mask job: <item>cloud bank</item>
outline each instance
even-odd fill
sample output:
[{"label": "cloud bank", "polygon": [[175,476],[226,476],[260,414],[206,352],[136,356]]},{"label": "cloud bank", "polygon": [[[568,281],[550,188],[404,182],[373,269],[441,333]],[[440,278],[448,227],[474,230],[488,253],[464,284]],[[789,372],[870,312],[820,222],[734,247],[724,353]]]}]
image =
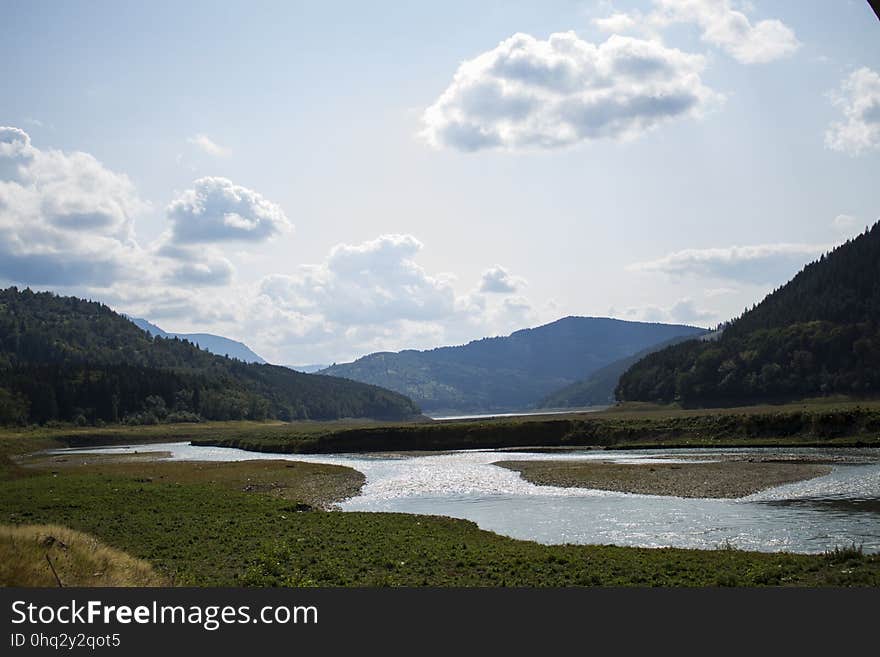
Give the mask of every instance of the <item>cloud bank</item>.
[{"label": "cloud bank", "polygon": [[678,276],[692,276],[719,279],[757,284],[777,283],[788,278],[809,262],[830,249],[829,245],[779,243],[702,249],[687,249],[671,253],[659,259],[628,265],[627,270]]}]

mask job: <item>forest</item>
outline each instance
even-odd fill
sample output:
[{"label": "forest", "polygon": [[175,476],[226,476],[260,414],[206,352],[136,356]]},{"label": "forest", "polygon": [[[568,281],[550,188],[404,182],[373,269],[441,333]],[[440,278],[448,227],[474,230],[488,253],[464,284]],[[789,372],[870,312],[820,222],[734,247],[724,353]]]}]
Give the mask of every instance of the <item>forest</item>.
[{"label": "forest", "polygon": [[809,264],[785,285],[768,295],[763,301],[725,326],[719,339],[712,341],[689,341],[652,353],[635,364],[621,377],[615,393],[618,399],[626,401],[676,402],[686,406],[720,406],[838,394],[872,398],[880,394],[880,223]]},{"label": "forest", "polygon": [[419,414],[419,409],[407,397],[378,387],[338,378],[299,373],[280,366],[248,363],[208,353],[186,340],[155,338],[101,303],[12,287],[0,291],[0,424],[45,423],[58,420],[84,424],[115,423],[149,424],[164,421],[295,419],[336,419],[344,417],[366,417],[398,420]]}]

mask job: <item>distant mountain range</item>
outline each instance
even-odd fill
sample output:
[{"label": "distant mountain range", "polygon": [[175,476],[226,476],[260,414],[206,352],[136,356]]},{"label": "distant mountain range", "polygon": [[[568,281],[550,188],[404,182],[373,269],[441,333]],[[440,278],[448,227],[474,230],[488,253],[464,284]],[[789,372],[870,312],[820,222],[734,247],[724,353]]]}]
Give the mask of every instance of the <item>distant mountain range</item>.
[{"label": "distant mountain range", "polygon": [[875,398],[880,392],[880,222],[870,229],[809,264],[790,281],[767,296],[763,301],[725,326],[718,339],[711,341],[691,341],[656,351],[637,362],[621,376],[617,390],[618,399],[667,403],[676,402],[686,406],[718,406],[781,401],[833,394]]},{"label": "distant mountain range", "polygon": [[188,341],[211,353],[222,356],[228,356],[249,363],[265,364],[265,360],[254,352],[244,343],[221,336],[211,334],[199,333],[184,334],[167,332],[147,320],[140,318],[129,318],[134,324],[151,335],[166,338],[180,338]]},{"label": "distant mountain range", "polygon": [[426,412],[489,412],[527,409],[537,406],[548,394],[586,378],[601,368],[653,346],[680,337],[698,337],[708,331],[692,326],[638,322],[592,317],[567,317],[543,326],[517,331],[506,337],[483,338],[461,346],[445,347],[429,350],[373,353],[350,363],[333,365],[319,373],[377,385],[409,396]]}]

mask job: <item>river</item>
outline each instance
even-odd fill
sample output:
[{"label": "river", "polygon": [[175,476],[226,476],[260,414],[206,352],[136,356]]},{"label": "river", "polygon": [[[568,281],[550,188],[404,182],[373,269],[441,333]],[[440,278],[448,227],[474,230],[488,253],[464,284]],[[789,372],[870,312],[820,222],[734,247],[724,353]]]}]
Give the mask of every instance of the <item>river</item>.
[{"label": "river", "polygon": [[[609,544],[650,547],[716,548],[729,545],[745,550],[817,553],[851,544],[862,545],[865,552],[880,552],[880,450],[773,449],[772,454],[781,458],[802,457],[840,461],[826,476],[776,487],[739,499],[690,499],[533,485],[517,473],[491,464],[500,460],[598,459],[622,462],[669,462],[670,457],[681,462],[720,455],[720,450],[648,450],[621,452],[590,451],[542,454],[516,452],[462,451],[422,456],[345,454],[333,455],[272,455],[218,447],[196,447],[184,442],[123,447],[55,451],[62,452],[124,453],[134,451],[168,451],[175,460],[227,461],[274,458],[343,465],[363,472],[367,480],[361,494],[340,504],[344,511],[398,512],[441,515],[472,520],[482,528],[511,537],[544,543]],[[723,453],[741,455],[759,450],[731,449]]]}]

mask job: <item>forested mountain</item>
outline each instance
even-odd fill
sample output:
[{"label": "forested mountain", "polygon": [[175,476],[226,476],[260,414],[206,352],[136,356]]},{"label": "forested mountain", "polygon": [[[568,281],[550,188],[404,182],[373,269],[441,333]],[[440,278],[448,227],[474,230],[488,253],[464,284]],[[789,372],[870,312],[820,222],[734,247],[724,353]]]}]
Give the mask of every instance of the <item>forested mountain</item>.
[{"label": "forested mountain", "polygon": [[677,401],[686,405],[718,405],[783,400],[826,394],[880,395],[880,223],[803,268],[791,281],[766,297],[762,302],[729,324],[716,342],[689,341],[649,355],[623,374],[616,392],[618,399],[665,402]]},{"label": "forested mountain", "polygon": [[622,375],[634,364],[649,354],[674,344],[693,339],[693,335],[687,335],[674,338],[643,350],[635,354],[615,361],[597,370],[584,380],[578,381],[554,392],[547,396],[537,405],[541,408],[569,408],[607,405],[615,403],[615,390]]},{"label": "forested mountain", "polygon": [[400,419],[419,413],[417,407],[407,398],[387,390],[337,378],[299,373],[280,366],[253,364],[213,355],[184,340],[153,337],[104,305],[75,298],[12,288],[0,290],[0,423],[44,422],[57,419],[85,423],[103,421],[153,422],[164,419],[277,419],[360,417]]},{"label": "forested mountain", "polygon": [[130,318],[134,324],[151,335],[166,338],[177,338],[188,341],[211,353],[222,356],[226,356],[249,363],[265,363],[266,361],[254,352],[244,343],[213,334],[197,333],[186,334],[182,333],[170,333],[144,319],[138,318]]},{"label": "forested mountain", "polygon": [[706,330],[689,326],[634,322],[606,318],[568,317],[540,327],[517,331],[506,337],[485,338],[462,346],[446,347],[429,350],[374,353],[351,363],[332,366],[321,372],[382,386],[409,396],[427,411],[477,412],[527,409],[534,406],[549,393],[584,378],[607,364],[674,337],[703,334]]}]

